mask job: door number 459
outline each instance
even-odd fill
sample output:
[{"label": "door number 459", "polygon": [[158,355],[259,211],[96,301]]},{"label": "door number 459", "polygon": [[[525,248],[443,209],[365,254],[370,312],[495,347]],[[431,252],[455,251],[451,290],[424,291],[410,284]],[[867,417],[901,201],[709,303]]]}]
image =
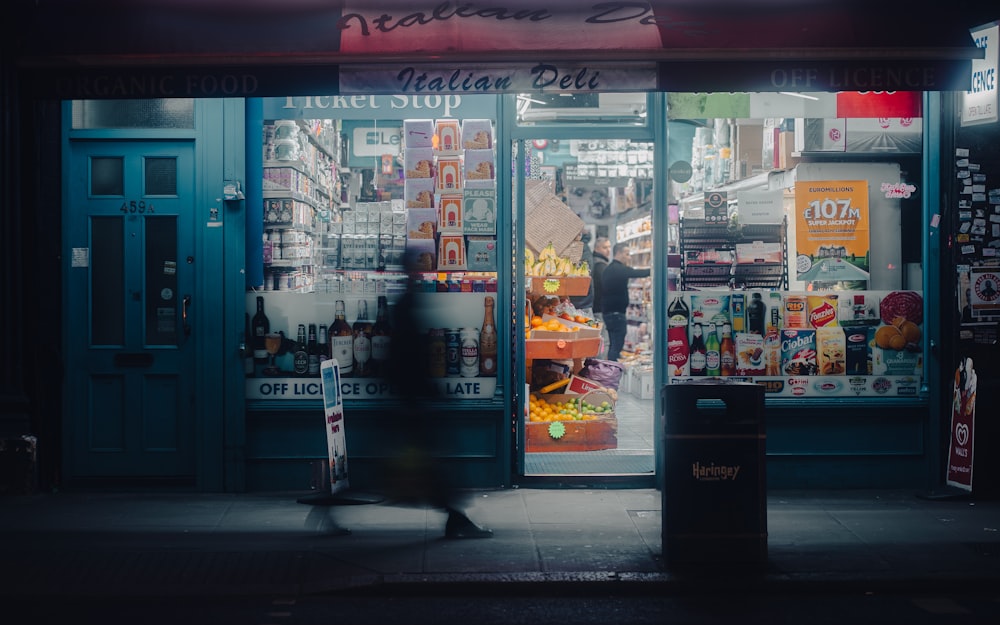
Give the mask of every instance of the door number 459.
[{"label": "door number 459", "polygon": [[124,202],[123,203],[120,208],[120,212],[127,214],[132,214],[155,213],[154,207],[152,203],[147,204],[144,200],[132,200]]}]

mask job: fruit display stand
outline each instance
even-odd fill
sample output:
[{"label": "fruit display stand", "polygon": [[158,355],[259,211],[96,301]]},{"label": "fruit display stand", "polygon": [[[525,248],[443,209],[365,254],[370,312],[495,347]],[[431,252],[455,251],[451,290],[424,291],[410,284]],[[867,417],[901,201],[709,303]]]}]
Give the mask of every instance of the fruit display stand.
[{"label": "fruit display stand", "polygon": [[527,339],[525,343],[525,354],[527,360],[540,359],[577,359],[596,356],[600,349],[600,336],[588,338],[537,338]]},{"label": "fruit display stand", "polygon": [[618,423],[610,396],[600,391],[593,391],[584,395],[568,395],[554,394],[538,396],[538,401],[553,405],[571,400],[598,405],[606,403],[610,404],[610,411],[598,413],[584,411],[579,420],[563,414],[552,420],[526,421],[525,452],[579,452],[604,450],[617,448]]},{"label": "fruit display stand", "polygon": [[591,280],[590,276],[526,276],[527,287],[530,292],[537,295],[568,296],[580,296],[587,295]]}]

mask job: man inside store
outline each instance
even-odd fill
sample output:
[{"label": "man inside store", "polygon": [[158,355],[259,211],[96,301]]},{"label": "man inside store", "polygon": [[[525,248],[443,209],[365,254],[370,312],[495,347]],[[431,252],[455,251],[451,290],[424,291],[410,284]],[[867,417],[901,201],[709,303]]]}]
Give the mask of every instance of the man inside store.
[{"label": "man inside store", "polygon": [[600,277],[601,295],[601,303],[603,318],[609,337],[608,360],[617,361],[623,348],[627,329],[626,313],[629,301],[628,281],[633,278],[649,277],[651,269],[635,269],[631,267],[631,256],[629,247],[624,243],[619,243],[614,246],[614,257],[604,270]]},{"label": "man inside store", "polygon": [[601,357],[606,355],[609,339],[603,318],[602,309],[602,296],[601,277],[610,260],[611,248],[610,240],[606,237],[598,237],[595,242],[593,253],[593,263],[591,267],[593,298],[593,311],[595,318],[601,322],[601,332],[602,344]]},{"label": "man inside store", "polygon": [[[575,309],[589,316],[593,315],[594,295],[594,283],[592,278],[587,294],[580,296],[571,296],[570,300]],[[583,250],[580,260],[581,263],[586,262],[588,267],[592,275],[594,266],[594,256],[590,248],[589,243],[591,238],[590,234],[587,230],[583,230],[579,238],[583,245]]]}]

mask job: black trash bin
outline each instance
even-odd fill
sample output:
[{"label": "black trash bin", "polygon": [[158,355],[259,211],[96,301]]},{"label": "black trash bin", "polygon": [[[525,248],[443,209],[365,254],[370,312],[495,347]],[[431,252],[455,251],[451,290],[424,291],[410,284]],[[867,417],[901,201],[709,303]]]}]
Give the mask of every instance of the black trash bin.
[{"label": "black trash bin", "polygon": [[662,389],[664,410],[665,440],[664,452],[665,466],[662,496],[662,539],[664,559],[668,565],[690,565],[720,563],[762,565],[767,559],[764,387],[750,383],[732,383],[721,380],[705,380],[671,385]]}]

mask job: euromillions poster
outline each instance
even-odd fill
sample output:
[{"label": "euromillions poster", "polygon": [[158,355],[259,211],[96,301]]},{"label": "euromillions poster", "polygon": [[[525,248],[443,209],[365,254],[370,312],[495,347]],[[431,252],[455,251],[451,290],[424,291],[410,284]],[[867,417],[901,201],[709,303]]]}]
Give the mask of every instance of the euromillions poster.
[{"label": "euromillions poster", "polygon": [[869,277],[870,233],[868,181],[864,180],[847,181],[800,181],[795,184],[796,253],[796,279],[809,283],[820,288],[829,288],[838,283],[847,283],[851,290],[867,289]]},{"label": "euromillions poster", "polygon": [[977,377],[973,367],[973,361],[969,357],[956,370],[953,388],[953,395],[948,464],[946,484],[968,491],[972,491],[974,454],[974,432],[975,410]]},{"label": "euromillions poster", "polygon": [[321,376],[329,465],[329,475],[331,494],[335,494],[349,487],[348,479],[343,406],[340,381],[339,365],[336,359],[324,361],[321,366]]}]

